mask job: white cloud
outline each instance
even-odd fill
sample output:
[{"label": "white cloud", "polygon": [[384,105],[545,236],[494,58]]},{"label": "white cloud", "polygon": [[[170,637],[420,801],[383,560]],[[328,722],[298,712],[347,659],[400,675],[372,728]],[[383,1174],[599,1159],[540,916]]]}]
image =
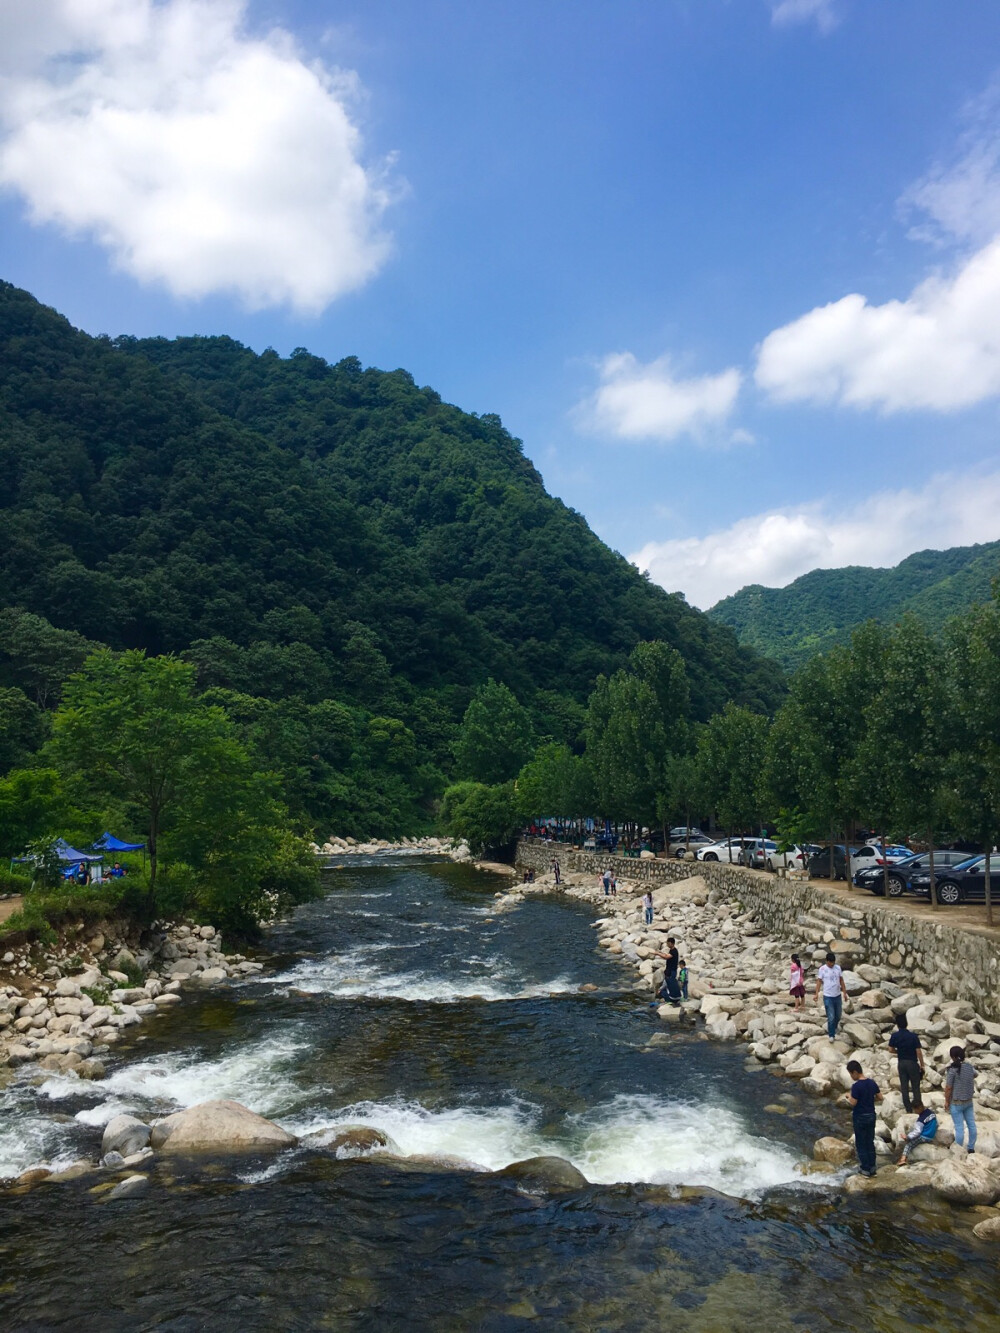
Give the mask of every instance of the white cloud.
[{"label": "white cloud", "polygon": [[781,587],[814,568],[838,568],[846,565],[891,566],[918,549],[938,549],[1000,539],[1000,472],[988,474],[936,476],[920,490],[877,493],[850,508],[849,515],[829,501],[754,515],[704,537],[650,542],[629,558],[666,589],[683,591],[692,604],[705,609],[750,583]]},{"label": "white cloud", "polygon": [[758,349],[755,382],[777,402],[833,403],[892,412],[919,409],[946,411],[967,407],[1000,393],[1000,238],[965,260],[952,277],[930,277],[905,299],[872,306],[861,294],[852,294],[814,310],[769,334]]},{"label": "white cloud", "polygon": [[605,357],[599,368],[601,383],[595,394],[577,409],[578,420],[587,428],[608,433],[622,439],[670,441],[682,435],[701,436],[710,428],[719,428],[732,412],[741,386],[742,374],[738,369],[730,368],[718,374],[679,379],[673,372],[669,358],[665,356],[643,365],[630,353],[618,353]]},{"label": "white cloud", "polygon": [[380,223],[390,195],[378,174],[361,164],[359,134],[350,113],[358,92],[355,77],[305,61],[282,30],[255,37],[244,26],[245,0],[38,0],[23,5],[7,0],[0,9],[0,182],[24,196],[32,220],[96,239],[123,269],[141,281],[161,284],[178,297],[197,298],[216,292],[234,293],[252,308],[284,304],[312,313],[371,278],[385,259],[390,245]]},{"label": "white cloud", "polygon": [[815,21],[821,32],[825,34],[833,30],[839,21],[835,9],[833,0],[771,0],[772,23],[776,26],[785,26],[801,22]]},{"label": "white cloud", "polygon": [[981,245],[1000,234],[1000,82],[994,82],[985,93],[969,102],[963,112],[964,127],[953,160],[937,162],[926,175],[903,193],[899,207],[905,218],[918,213],[918,220],[910,230],[911,237],[940,244],[958,241]]}]

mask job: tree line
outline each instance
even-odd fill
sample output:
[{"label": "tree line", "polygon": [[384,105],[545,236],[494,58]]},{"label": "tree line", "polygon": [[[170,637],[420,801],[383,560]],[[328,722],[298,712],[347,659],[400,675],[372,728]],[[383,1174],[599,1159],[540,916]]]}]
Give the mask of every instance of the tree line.
[{"label": "tree line", "polygon": [[445,792],[443,812],[447,825],[479,847],[503,846],[527,819],[549,816],[569,820],[597,817],[642,829],[714,818],[727,831],[757,832],[766,823],[785,842],[845,840],[859,827],[927,843],[961,839],[990,850],[1000,835],[1000,606],[995,598],[951,620],[940,637],[934,637],[910,615],[889,628],[870,621],[853,632],[850,642],[811,659],[792,677],[785,701],[772,717],[731,701],[703,724],[692,718],[684,661],[667,644],[639,643],[622,669],[598,679],[588,702],[579,747],[533,736],[530,720],[510,690],[493,680],[477,694],[464,717],[456,755],[462,779]]}]

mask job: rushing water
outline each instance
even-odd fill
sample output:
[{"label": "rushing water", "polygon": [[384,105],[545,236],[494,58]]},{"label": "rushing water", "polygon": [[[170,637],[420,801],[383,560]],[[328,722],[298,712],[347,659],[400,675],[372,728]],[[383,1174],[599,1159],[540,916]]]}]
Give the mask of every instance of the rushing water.
[{"label": "rushing water", "polygon": [[[995,1251],[971,1237],[972,1216],[923,1200],[857,1201],[800,1172],[814,1137],[831,1129],[831,1110],[745,1062],[741,1052],[674,1031],[667,1046],[645,1045],[661,1025],[618,965],[596,948],[589,910],[558,899],[536,899],[507,914],[492,916],[492,880],[450,864],[395,862],[336,871],[330,895],[271,933],[272,966],[257,978],[186,1000],[120,1047],[104,1083],[22,1076],[0,1091],[0,1175],[97,1152],[102,1125],[121,1109],[152,1115],[214,1097],[232,1097],[303,1135],[339,1124],[370,1124],[392,1135],[402,1159],[341,1160],[306,1146],[263,1160],[185,1164],[159,1158],[148,1193],[134,1200],[103,1203],[92,1178],[0,1198],[0,1328],[11,1329],[568,1329],[785,1330],[951,1328],[995,1333],[1000,1321]],[[490,1172],[535,1154],[567,1157],[593,1183],[571,1194],[544,1195]]]}]

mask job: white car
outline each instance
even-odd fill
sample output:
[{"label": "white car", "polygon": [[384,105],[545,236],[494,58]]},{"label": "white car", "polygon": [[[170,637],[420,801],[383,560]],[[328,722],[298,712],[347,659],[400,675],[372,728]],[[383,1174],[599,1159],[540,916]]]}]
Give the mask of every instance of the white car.
[{"label": "white car", "polygon": [[700,847],[696,853],[696,859],[701,861],[737,864],[745,844],[751,844],[757,840],[752,838],[735,837],[725,839]]},{"label": "white car", "polygon": [[889,845],[886,849],[884,858],[881,845],[876,842],[871,842],[863,845],[851,853],[850,862],[850,876],[852,880],[855,874],[860,870],[882,865],[885,858],[891,864],[911,855],[911,851],[908,847],[897,845]]},{"label": "white car", "polygon": [[808,858],[803,848],[797,845],[793,845],[783,852],[778,849],[778,843],[770,839],[753,839],[744,849],[741,863],[756,868],[776,872],[779,868],[790,869],[804,869]]}]

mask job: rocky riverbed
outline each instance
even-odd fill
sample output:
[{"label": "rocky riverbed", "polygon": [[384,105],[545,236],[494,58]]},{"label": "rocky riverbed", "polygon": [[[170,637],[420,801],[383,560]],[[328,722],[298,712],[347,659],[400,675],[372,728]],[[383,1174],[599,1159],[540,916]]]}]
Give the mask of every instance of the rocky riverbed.
[{"label": "rocky riverbed", "polygon": [[[1000,1201],[1000,1025],[978,1015],[971,1004],[914,987],[898,970],[860,960],[851,941],[820,923],[795,941],[768,937],[753,916],[712,890],[697,876],[653,890],[654,921],[646,927],[640,898],[647,885],[619,880],[617,896],[606,896],[596,875],[564,873],[559,891],[592,904],[604,913],[595,923],[601,946],[638,974],[634,988],[652,999],[662,982],[664,962],[655,956],[672,934],[690,972],[689,999],[678,1006],[662,1004],[657,1011],[666,1026],[698,1023],[706,1040],[745,1043],[751,1059],[817,1097],[828,1099],[849,1132],[847,1060],[856,1058],[884,1091],[875,1136],[881,1166],[875,1178],[847,1175],[843,1186],[849,1193],[894,1194],[929,1188],[949,1202],[985,1207],[977,1235],[1000,1240],[1000,1210],[987,1207]],[[916,1147],[907,1167],[895,1167],[903,1135],[913,1119],[904,1112],[889,1038],[899,1013],[906,1013],[910,1029],[921,1035],[927,1070],[922,1086],[923,1100],[938,1113],[936,1142]],[[975,1155],[957,1147],[942,1092],[949,1047],[960,1042],[977,1070],[976,1111],[979,1133]],[[816,967],[833,945],[842,959],[849,998],[836,1040],[828,1041],[824,1010],[813,997]],[[855,1159],[850,1133],[823,1137],[814,1146],[815,1172],[832,1174]],[[496,894],[497,911],[513,910],[528,896],[556,890],[551,872]],[[793,949],[806,964],[806,1009],[795,1011],[788,990],[788,960]]]},{"label": "rocky riverbed", "polygon": [[470,861],[471,854],[467,843],[449,838],[429,836],[418,838],[405,837],[397,841],[377,839],[365,841],[331,834],[323,844],[313,843],[309,845],[314,854],[326,856],[366,856],[396,854],[448,856],[455,861]]}]

